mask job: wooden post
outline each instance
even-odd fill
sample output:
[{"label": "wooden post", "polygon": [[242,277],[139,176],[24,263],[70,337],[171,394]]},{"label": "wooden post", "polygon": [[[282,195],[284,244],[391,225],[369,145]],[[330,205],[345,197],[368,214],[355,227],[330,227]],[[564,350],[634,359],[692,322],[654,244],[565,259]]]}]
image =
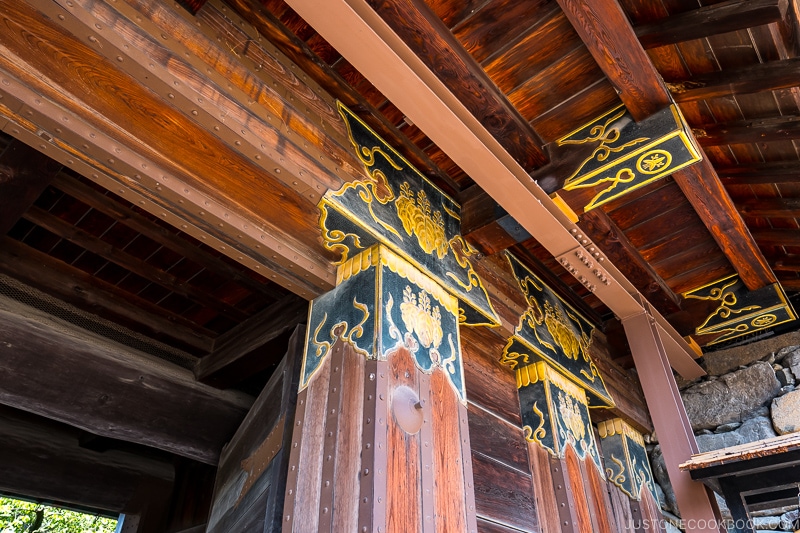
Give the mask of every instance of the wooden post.
[{"label": "wooden post", "polygon": [[291,448],[283,522],[284,531],[432,532],[437,531],[477,531],[471,459],[458,328],[458,301],[424,274],[379,244],[340,265],[339,286],[312,303]]},{"label": "wooden post", "polygon": [[[692,454],[698,453],[697,445],[682,401],[668,362],[665,348],[652,315],[646,311],[622,320],[653,423],[657,432],[669,475],[687,533],[725,531],[721,527],[715,503],[702,484],[692,481],[688,473],[680,470],[678,465],[689,459]],[[649,306],[646,302],[642,305],[649,310]]]}]

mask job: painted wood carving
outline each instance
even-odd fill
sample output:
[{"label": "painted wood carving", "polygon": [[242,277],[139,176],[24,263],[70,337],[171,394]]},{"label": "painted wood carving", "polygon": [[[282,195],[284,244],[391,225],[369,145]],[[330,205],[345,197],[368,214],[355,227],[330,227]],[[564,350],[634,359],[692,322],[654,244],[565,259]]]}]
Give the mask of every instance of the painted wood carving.
[{"label": "painted wood carving", "polygon": [[706,345],[712,345],[778,325],[796,319],[796,313],[778,283],[773,284],[755,291],[749,291],[736,274],[719,280],[708,285],[683,293],[684,298],[717,302],[717,307],[695,331],[696,335],[705,335],[718,334],[719,336]]},{"label": "painted wood carving", "polygon": [[459,313],[458,300],[425,274],[385,246],[376,245],[347,260],[339,269],[336,288],[314,300],[310,306],[306,348],[301,377],[300,389],[305,388],[336,340],[340,338],[348,342],[369,360],[387,360],[387,353],[400,346],[405,346],[412,353],[417,367],[425,373],[430,373],[436,368],[442,368],[461,400],[466,401],[459,334]]},{"label": "painted wood carving", "polygon": [[366,179],[347,183],[338,191],[329,191],[320,202],[321,217],[320,221],[325,247],[341,254],[341,263],[377,242],[387,246],[430,276],[460,300],[459,321],[467,325],[498,325],[499,321],[481,281],[473,269],[470,259],[476,252],[460,235],[460,206],[432,183],[340,102],[338,109],[345,122],[351,142],[366,171]]},{"label": "painted wood carving", "polygon": [[589,350],[593,329],[591,324],[557,295],[512,254],[506,253],[519,286],[529,306],[521,317],[515,333],[506,344],[500,362],[514,368],[538,361],[544,361],[555,367],[571,380],[587,391],[590,407],[609,407],[615,404],[607,390],[602,378],[590,357]]},{"label": "painted wood carving", "polygon": [[563,458],[566,446],[572,446],[582,460],[589,458],[601,469],[600,458],[595,444],[585,391],[545,362],[541,361],[517,369],[516,374],[523,428],[526,440],[538,443],[556,457]]},{"label": "painted wood carving", "polygon": [[597,193],[583,209],[588,211],[698,161],[702,158],[699,151],[693,144],[687,134],[687,126],[677,107],[674,104],[637,123],[622,105],[600,116],[590,123],[556,141],[558,147],[568,147],[572,145],[595,145],[594,150],[565,181],[563,188],[567,190],[596,188]]},{"label": "painted wood carving", "polygon": [[616,418],[598,423],[598,433],[600,437],[600,444],[605,462],[607,479],[616,485],[631,498],[635,500],[641,500],[643,488],[651,492],[655,502],[659,501],[643,438],[641,434],[620,418]]}]

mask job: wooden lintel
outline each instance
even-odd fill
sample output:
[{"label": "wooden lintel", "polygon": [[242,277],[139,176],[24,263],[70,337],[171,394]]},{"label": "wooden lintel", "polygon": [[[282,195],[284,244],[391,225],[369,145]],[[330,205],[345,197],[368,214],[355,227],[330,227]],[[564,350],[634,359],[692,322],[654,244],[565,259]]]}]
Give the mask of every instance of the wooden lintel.
[{"label": "wooden lintel", "polygon": [[719,146],[731,144],[776,142],[781,141],[789,141],[800,138],[800,116],[782,116],[771,118],[752,120],[743,120],[706,126],[702,129],[695,130],[698,142],[703,146]]},{"label": "wooden lintel", "polygon": [[740,211],[744,216],[778,218],[793,218],[800,217],[800,198],[765,198],[763,199],[750,199],[737,204]]},{"label": "wooden lintel", "polygon": [[[620,97],[635,120],[642,120],[668,105],[671,100],[670,94],[660,75],[640,44],[625,14],[616,0],[558,0],[561,6],[600,67],[619,91]],[[672,174],[674,179],[694,207],[702,221],[749,289],[754,290],[773,283],[776,279],[766,260],[751,235],[708,159],[704,157],[703,161]]]},{"label": "wooden lintel", "polygon": [[661,20],[635,27],[636,34],[644,48],[652,48],[672,44],[781,21],[785,18],[789,0],[728,0],[713,5],[705,6]]},{"label": "wooden lintel", "polygon": [[95,434],[153,447],[210,464],[216,464],[221,450],[246,414],[253,399],[238,392],[219,391],[196,382],[191,372],[52,319],[49,315],[5,298],[0,298],[0,351],[3,364],[0,374],[0,403],[24,410],[80,428]]},{"label": "wooden lintel", "polygon": [[800,85],[800,58],[790,58],[785,60],[760,63],[746,67],[727,71],[720,71],[696,76],[687,80],[667,84],[676,102],[687,102],[733,95],[755,93],[795,87]]},{"label": "wooden lintel", "polygon": [[390,2],[372,0],[368,2],[391,28],[396,32],[427,66],[489,131],[519,164],[528,171],[540,166],[548,160],[541,148],[543,143],[535,132],[490,79],[481,66],[469,54],[444,24],[422,0],[405,0]]},{"label": "wooden lintel", "polygon": [[0,406],[0,470],[4,473],[0,478],[0,490],[32,498],[105,510],[110,512],[136,514],[144,510],[140,507],[146,500],[140,491],[152,491],[157,487],[165,488],[167,497],[172,487],[174,471],[172,463],[121,450],[110,450],[100,453],[78,446],[78,430],[56,422],[5,406]]},{"label": "wooden lintel", "polygon": [[61,168],[61,165],[19,141],[12,141],[5,149],[0,157],[0,235],[5,235],[23,214],[34,202],[49,184]]},{"label": "wooden lintel", "polygon": [[308,312],[308,301],[294,295],[289,295],[253,317],[216,339],[214,351],[200,360],[194,369],[196,378],[201,382],[220,388],[226,388],[243,380],[278,363],[284,355],[290,335],[297,325],[305,320]]}]

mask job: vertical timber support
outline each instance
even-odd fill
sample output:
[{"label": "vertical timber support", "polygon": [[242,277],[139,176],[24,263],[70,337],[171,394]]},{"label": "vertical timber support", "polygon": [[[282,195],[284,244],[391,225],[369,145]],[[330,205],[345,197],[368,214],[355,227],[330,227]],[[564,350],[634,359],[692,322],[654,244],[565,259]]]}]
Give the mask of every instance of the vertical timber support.
[{"label": "vertical timber support", "polygon": [[477,531],[459,337],[457,300],[408,263],[385,247],[377,245],[342,264],[337,288],[312,302],[293,439],[284,516],[284,531],[360,531],[375,532],[426,531]]},{"label": "vertical timber support", "polygon": [[[672,484],[687,533],[702,532],[718,532],[722,530],[716,507],[705,487],[700,483],[692,481],[688,472],[682,472],[678,465],[688,460],[692,454],[698,453],[697,445],[682,401],[667,358],[666,350],[653,316],[647,311],[622,320],[651,417],[660,441],[670,480]],[[649,309],[649,304],[643,303],[644,309]]]},{"label": "vertical timber support", "polygon": [[325,248],[342,254],[335,289],[311,302],[292,442],[283,519],[283,531],[431,532],[478,531],[459,328],[463,325],[496,325],[500,322],[469,259],[475,252],[460,236],[460,206],[433,185],[344,106],[338,105],[354,150],[365,167],[365,179],[347,183],[339,191],[329,191],[320,202],[320,225]]},{"label": "vertical timber support", "polygon": [[642,434],[620,417],[600,422],[597,426],[601,449],[605,460],[607,479],[630,498],[631,516],[632,523],[627,525],[627,530],[639,532],[663,532],[661,516],[655,484]]}]

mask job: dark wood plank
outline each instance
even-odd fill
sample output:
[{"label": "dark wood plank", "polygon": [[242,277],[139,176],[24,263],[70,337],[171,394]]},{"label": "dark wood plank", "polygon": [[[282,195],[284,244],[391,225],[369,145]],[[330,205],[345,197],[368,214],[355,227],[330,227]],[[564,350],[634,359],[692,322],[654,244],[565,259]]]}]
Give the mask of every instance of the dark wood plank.
[{"label": "dark wood plank", "polygon": [[758,243],[762,245],[787,246],[800,246],[800,233],[795,229],[771,229],[765,228],[763,229],[756,229],[752,230],[753,236]]},{"label": "dark wood plank", "polygon": [[636,26],[636,34],[645,48],[653,48],[743,29],[784,20],[788,4],[788,0],[728,0],[675,15],[666,19]]},{"label": "dark wood plank", "polygon": [[789,161],[787,162],[778,162],[751,164],[741,164],[734,166],[721,166],[717,168],[718,173],[724,184],[729,185],[752,185],[767,184],[796,183],[798,174],[800,176],[800,163]]},{"label": "dark wood plank", "polygon": [[800,256],[788,255],[781,258],[776,261],[773,266],[774,269],[779,271],[800,272]]},{"label": "dark wood plank", "polygon": [[84,310],[102,317],[121,320],[123,324],[137,331],[184,346],[195,352],[208,353],[212,350],[214,333],[162,308],[141,297],[133,295],[78,269],[7,237],[0,240],[0,271]]},{"label": "dark wood plank", "polygon": [[719,146],[731,144],[752,143],[765,143],[792,140],[800,138],[800,116],[784,116],[753,120],[743,120],[719,124],[708,125],[696,131],[698,142],[703,146]]},{"label": "dark wood plank", "polygon": [[763,199],[750,199],[736,204],[742,214],[746,216],[759,217],[788,218],[793,218],[800,217],[800,198],[767,198]]},{"label": "dark wood plank", "polygon": [[31,206],[61,169],[61,165],[20,141],[15,140],[10,143],[0,155],[0,235],[4,235],[8,232],[27,209]]},{"label": "dark wood plank", "polygon": [[249,314],[215,298],[205,290],[196,287],[146,261],[132,255],[118,248],[112,244],[36,206],[32,206],[23,216],[27,220],[78,246],[87,250],[145,279],[157,284],[173,293],[212,309],[235,321],[242,321],[248,318]]},{"label": "dark wood plank", "polygon": [[1,345],[3,365],[0,374],[0,402],[79,427],[94,434],[146,445],[215,465],[222,447],[244,417],[253,399],[240,393],[218,391],[196,382],[190,372],[75,328],[67,329],[44,314],[4,298],[0,310],[0,332],[5,340]]},{"label": "dark wood plank", "polygon": [[[639,43],[625,14],[616,0],[558,0],[561,6],[603,71],[620,92],[620,97],[635,120],[641,120],[670,104],[670,95],[660,75]],[[773,282],[775,278],[756,243],[750,238],[748,230],[706,156],[701,162],[676,173],[673,177],[744,282],[752,290],[765,286]]]},{"label": "dark wood plank", "polygon": [[538,510],[534,505],[534,500],[532,492],[532,481],[529,475],[507,467],[482,455],[473,454],[472,463],[474,476],[476,504],[478,516],[489,521],[525,531],[535,531],[539,528]]},{"label": "dark wood plank", "polygon": [[230,331],[215,339],[213,352],[201,359],[193,369],[198,381],[220,388],[225,388],[242,381],[255,374],[277,364],[288,346],[289,337],[297,324],[305,320],[308,310],[308,302],[294,295],[288,295],[258,314],[241,323]]},{"label": "dark wood plank", "polygon": [[755,64],[742,68],[727,70],[696,76],[684,81],[667,84],[676,102],[685,102],[736,95],[756,93],[800,86],[800,58],[791,58],[786,60]]},{"label": "dark wood plank", "polygon": [[529,472],[527,446],[522,430],[517,426],[513,425],[478,406],[470,402],[468,406],[468,415],[470,438],[470,444],[473,455],[480,454],[488,457],[509,467],[524,472]]},{"label": "dark wood plank", "polygon": [[537,443],[528,442],[528,452],[532,477],[534,503],[542,533],[561,533],[560,520],[557,501],[554,489],[554,481],[552,477],[550,462],[551,457],[548,451]]},{"label": "dark wood plank", "polygon": [[210,533],[234,531],[253,533],[271,530],[281,522],[289,450],[305,336],[305,329],[296,327],[281,362],[221,455],[215,483],[214,503],[208,521],[207,529]]},{"label": "dark wood plank", "polygon": [[589,497],[587,494],[587,481],[584,477],[582,467],[582,462],[576,453],[572,446],[567,446],[564,454],[564,458],[560,461],[564,469],[568,481],[575,520],[576,531],[585,532],[594,531],[592,521],[592,510],[589,504]]}]

